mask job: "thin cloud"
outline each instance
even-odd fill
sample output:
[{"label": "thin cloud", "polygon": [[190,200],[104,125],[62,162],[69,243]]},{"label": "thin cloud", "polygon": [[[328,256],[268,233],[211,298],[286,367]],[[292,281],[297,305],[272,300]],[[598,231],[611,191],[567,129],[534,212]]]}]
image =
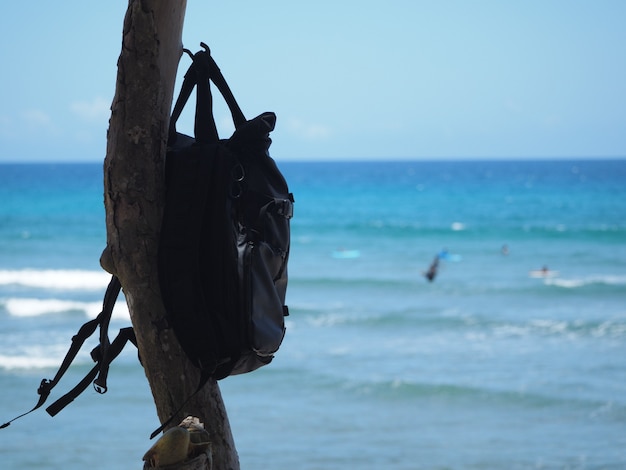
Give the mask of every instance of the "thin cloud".
[{"label": "thin cloud", "polygon": [[33,108],[23,110],[17,115],[18,117],[13,124],[11,134],[12,140],[19,139],[26,135],[31,136],[31,138],[37,139],[37,136],[47,138],[59,135],[59,129],[54,120],[48,113],[40,109]]},{"label": "thin cloud", "polygon": [[50,116],[42,110],[36,109],[31,109],[21,112],[21,118],[28,124],[37,127],[50,127],[52,124],[52,120]]},{"label": "thin cloud", "polygon": [[290,118],[287,123],[287,127],[290,132],[308,140],[324,140],[331,136],[331,132],[330,128],[322,124],[310,123],[306,123],[297,118]]},{"label": "thin cloud", "polygon": [[97,97],[89,101],[76,101],[70,104],[70,110],[81,118],[88,121],[96,121],[107,120],[110,115],[110,102],[101,97]]}]

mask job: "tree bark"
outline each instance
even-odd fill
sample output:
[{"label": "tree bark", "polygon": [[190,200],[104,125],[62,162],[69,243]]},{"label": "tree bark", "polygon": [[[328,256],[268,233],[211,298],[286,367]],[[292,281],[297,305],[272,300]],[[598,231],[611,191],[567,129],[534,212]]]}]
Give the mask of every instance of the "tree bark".
[{"label": "tree bark", "polygon": [[[199,372],[187,359],[165,319],[165,310],[161,299],[157,269],[158,240],[163,208],[164,166],[168,126],[178,62],[182,52],[181,40],[186,0],[130,0],[124,21],[122,49],[119,59],[116,89],[107,138],[107,149],[104,167],[104,196],[106,212],[107,244],[101,258],[102,267],[119,278],[123,287],[137,339],[140,357],[151,388],[159,418],[164,422],[195,390],[199,382]],[[211,439],[214,468],[238,470],[239,464],[226,412],[217,383],[211,380],[171,422],[175,425],[188,415],[198,416],[205,425]]]}]

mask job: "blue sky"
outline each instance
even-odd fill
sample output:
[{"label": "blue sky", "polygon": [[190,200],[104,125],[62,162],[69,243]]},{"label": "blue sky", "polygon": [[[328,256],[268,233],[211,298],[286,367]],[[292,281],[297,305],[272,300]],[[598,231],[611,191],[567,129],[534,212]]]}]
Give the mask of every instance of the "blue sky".
[{"label": "blue sky", "polygon": [[[222,1],[188,0],[183,41],[190,50],[198,49],[200,40],[208,44],[248,118],[270,109],[279,115],[271,153],[278,160],[626,157],[626,2],[621,0],[529,0],[525,1],[449,0],[328,1],[258,0]],[[100,161],[104,158],[110,104],[113,98],[123,19],[128,0],[109,0],[100,2],[35,0],[3,3],[0,9],[0,62],[3,66],[0,93],[0,161]],[[233,132],[225,107],[220,103],[214,111],[223,137]],[[182,116],[178,130],[191,132],[191,115]],[[181,67],[186,68],[190,60],[184,56]]]}]

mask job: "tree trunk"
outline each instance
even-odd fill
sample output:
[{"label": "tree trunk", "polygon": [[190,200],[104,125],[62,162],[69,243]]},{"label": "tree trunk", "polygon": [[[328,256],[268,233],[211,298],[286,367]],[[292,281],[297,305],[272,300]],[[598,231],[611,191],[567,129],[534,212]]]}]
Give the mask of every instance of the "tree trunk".
[{"label": "tree trunk", "polygon": [[[119,277],[128,304],[143,366],[151,388],[159,418],[164,422],[194,392],[199,381],[199,372],[186,358],[173,333],[164,320],[165,312],[160,293],[157,269],[158,240],[163,208],[163,175],[168,125],[178,62],[182,51],[181,37],[186,5],[186,0],[130,0],[124,23],[122,51],[119,58],[116,88],[107,140],[107,149],[104,167],[104,193],[106,213],[107,245],[101,257],[102,268]],[[217,383],[211,380],[171,422],[175,425],[188,415],[198,416],[205,426],[211,438],[214,469],[239,469],[239,463],[226,412]]]}]

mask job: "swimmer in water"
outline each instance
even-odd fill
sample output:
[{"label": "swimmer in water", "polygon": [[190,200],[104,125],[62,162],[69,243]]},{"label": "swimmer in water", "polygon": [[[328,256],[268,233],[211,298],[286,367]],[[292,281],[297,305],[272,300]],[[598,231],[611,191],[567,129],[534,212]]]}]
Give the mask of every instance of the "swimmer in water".
[{"label": "swimmer in water", "polygon": [[432,282],[434,279],[436,277],[439,263],[439,256],[436,256],[426,272],[425,271],[424,275],[429,282]]}]

